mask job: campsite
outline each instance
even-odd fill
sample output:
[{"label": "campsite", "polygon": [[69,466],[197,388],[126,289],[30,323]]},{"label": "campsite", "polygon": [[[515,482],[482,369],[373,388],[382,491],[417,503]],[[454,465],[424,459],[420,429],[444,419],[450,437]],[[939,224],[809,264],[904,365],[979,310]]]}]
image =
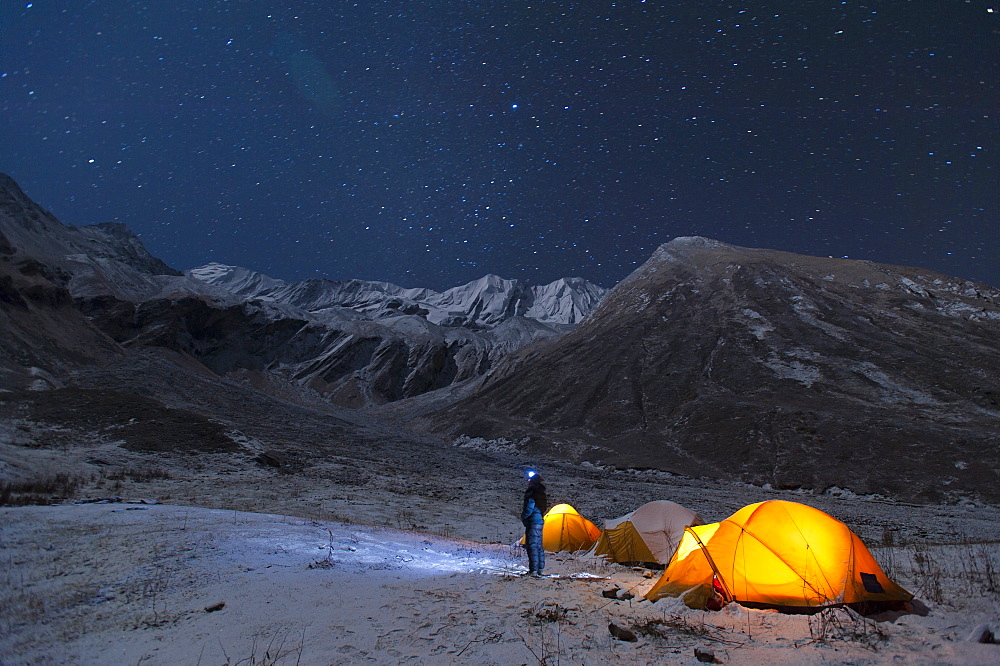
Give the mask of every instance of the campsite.
[{"label": "campsite", "polygon": [[0,666],[641,666],[1000,665],[1000,147],[999,7],[984,2],[592,2],[316,1],[25,2],[0,5]]},{"label": "campsite", "polygon": [[[916,596],[912,612],[890,611],[868,616],[837,606],[814,614],[793,614],[729,603],[719,612],[692,609],[680,598],[644,599],[665,569],[607,562],[583,551],[548,553],[547,579],[525,578],[516,507],[520,484],[516,460],[490,452],[491,464],[478,475],[482,497],[500,496],[511,504],[505,512],[493,502],[437,503],[438,516],[422,505],[399,506],[399,495],[371,486],[349,515],[304,509],[313,505],[335,506],[328,489],[255,470],[207,469],[183,484],[187,499],[171,505],[178,483],[164,478],[115,482],[115,499],[0,509],[4,570],[0,659],[5,664],[353,664],[357,663],[478,664],[650,664],[654,663],[809,664],[996,664],[1000,645],[977,642],[998,629],[1000,552],[995,532],[999,511],[984,505],[922,507],[837,491],[816,495],[736,484],[710,483],[652,472],[548,467],[550,497],[578,507],[598,527],[627,515],[644,504],[639,498],[665,494],[702,521],[721,521],[754,502],[774,499],[812,506],[845,522],[861,539],[890,579]],[[97,499],[99,489],[81,490],[76,501]],[[456,466],[437,478],[464,479]],[[632,633],[635,641],[615,638],[614,629]]]}]

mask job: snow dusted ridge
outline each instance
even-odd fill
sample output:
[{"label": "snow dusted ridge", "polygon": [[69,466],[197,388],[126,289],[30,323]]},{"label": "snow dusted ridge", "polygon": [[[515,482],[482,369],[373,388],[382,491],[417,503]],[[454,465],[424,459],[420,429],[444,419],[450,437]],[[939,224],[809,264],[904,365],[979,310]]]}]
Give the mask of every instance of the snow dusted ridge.
[{"label": "snow dusted ridge", "polygon": [[285,286],[284,281],[273,279],[256,272],[243,268],[216,263],[212,263],[186,272],[189,276],[210,284],[222,286],[228,291],[240,296],[254,297],[271,290]]},{"label": "snow dusted ridge", "polygon": [[357,280],[337,281],[318,279],[289,283],[243,268],[213,263],[185,272],[191,277],[245,298],[277,302],[314,312],[336,308],[345,308],[362,313],[374,319],[405,314],[422,316],[432,323],[444,326],[461,326],[471,328],[492,328],[512,317],[519,316],[547,324],[577,324],[600,302],[607,290],[580,278],[563,278],[542,286],[530,286],[521,281],[489,275],[472,282],[440,292],[419,288],[403,288],[390,283]]}]

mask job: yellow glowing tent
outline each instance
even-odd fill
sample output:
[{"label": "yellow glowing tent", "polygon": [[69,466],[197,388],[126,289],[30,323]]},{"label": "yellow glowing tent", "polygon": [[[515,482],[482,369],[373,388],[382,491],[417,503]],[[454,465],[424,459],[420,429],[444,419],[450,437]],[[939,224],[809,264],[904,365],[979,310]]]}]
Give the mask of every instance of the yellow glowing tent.
[{"label": "yellow glowing tent", "polygon": [[615,562],[654,562],[667,565],[684,534],[685,527],[702,524],[703,520],[698,514],[671,501],[657,500],[643,505],[627,515],[606,521],[600,537],[591,554]]},{"label": "yellow glowing tent", "polygon": [[667,596],[685,596],[685,602],[694,607],[704,607],[704,600],[710,596],[714,574],[728,600],[753,605],[814,608],[837,604],[908,601],[914,596],[888,578],[859,538],[843,523],[817,509],[794,502],[774,500],[748,505],[722,522],[686,528],[684,536],[660,579],[645,596],[652,601]]},{"label": "yellow glowing tent", "polygon": [[[591,548],[600,536],[600,530],[593,523],[582,516],[570,504],[558,504],[550,509],[544,516],[542,539],[544,549],[550,552],[586,550]],[[523,536],[520,543],[524,543]]]}]

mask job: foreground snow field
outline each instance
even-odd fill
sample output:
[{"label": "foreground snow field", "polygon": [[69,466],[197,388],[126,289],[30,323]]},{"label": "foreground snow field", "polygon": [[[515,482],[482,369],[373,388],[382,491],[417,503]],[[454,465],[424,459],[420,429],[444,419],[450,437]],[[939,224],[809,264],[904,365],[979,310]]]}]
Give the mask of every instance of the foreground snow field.
[{"label": "foreground snow field", "polygon": [[[750,610],[732,604],[717,614],[691,610],[669,598],[653,604],[638,599],[656,581],[634,568],[596,563],[580,555],[549,555],[549,571],[559,578],[520,578],[524,560],[518,548],[385,528],[239,511],[123,502],[0,509],[0,558],[4,579],[0,595],[0,664],[333,664],[374,663],[459,664],[596,664],[699,663],[694,651],[711,652],[720,663],[824,664],[828,663],[993,664],[1000,662],[1000,646],[967,640],[979,625],[1000,631],[1000,549],[996,532],[972,542],[951,545],[868,543],[888,573],[918,596],[922,614],[888,614],[872,619],[839,608],[809,617]],[[610,622],[637,633],[637,642],[620,641],[609,633]],[[636,596],[630,600],[606,599],[601,592],[615,586]]]}]

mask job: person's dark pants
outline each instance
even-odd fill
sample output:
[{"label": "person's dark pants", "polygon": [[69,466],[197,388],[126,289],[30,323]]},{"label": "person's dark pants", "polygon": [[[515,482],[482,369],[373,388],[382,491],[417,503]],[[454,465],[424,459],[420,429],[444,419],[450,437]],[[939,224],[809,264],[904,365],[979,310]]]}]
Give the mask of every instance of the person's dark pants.
[{"label": "person's dark pants", "polygon": [[525,544],[529,561],[529,570],[533,572],[542,573],[545,565],[545,553],[542,541],[542,537],[543,523],[528,524],[525,529]]}]

